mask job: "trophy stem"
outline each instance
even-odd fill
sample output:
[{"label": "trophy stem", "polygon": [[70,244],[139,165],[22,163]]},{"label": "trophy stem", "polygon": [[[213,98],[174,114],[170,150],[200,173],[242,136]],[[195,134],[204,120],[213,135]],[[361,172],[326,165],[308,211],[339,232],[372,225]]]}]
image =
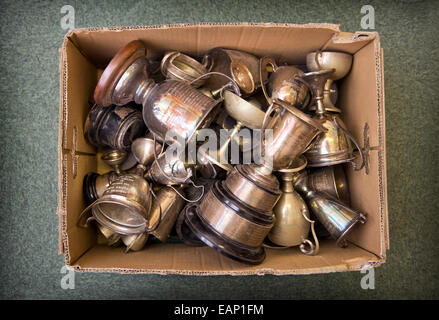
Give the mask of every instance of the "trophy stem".
[{"label": "trophy stem", "polygon": [[323,96],[324,97],[323,100],[325,102],[324,104],[326,108],[333,108],[335,107],[332,102],[331,99],[331,88],[334,81],[333,79],[328,79],[325,83],[324,87]]},{"label": "trophy stem", "polygon": [[151,92],[151,91],[155,86],[156,84],[153,79],[145,78],[139,85],[134,95],[134,99],[135,103],[142,105],[144,105],[144,103]]}]

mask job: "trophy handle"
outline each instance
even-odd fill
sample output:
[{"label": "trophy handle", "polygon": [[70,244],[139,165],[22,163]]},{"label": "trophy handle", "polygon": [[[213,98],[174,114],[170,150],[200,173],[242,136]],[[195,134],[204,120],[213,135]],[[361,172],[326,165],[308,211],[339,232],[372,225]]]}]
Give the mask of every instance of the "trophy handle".
[{"label": "trophy handle", "polygon": [[235,80],[224,74],[219,72],[208,72],[204,74],[193,80],[189,83],[191,85],[197,81],[204,78],[212,75],[216,75],[221,76],[227,78],[230,82],[226,84],[222,87],[217,90],[214,91],[216,92],[211,94],[214,96],[217,95],[219,91],[220,95],[222,101],[223,99],[223,91],[228,88],[231,88],[234,93],[239,96],[241,96],[240,89],[238,85]]},{"label": "trophy handle", "polygon": [[213,66],[214,65],[213,60],[209,54],[205,54],[203,57],[201,64],[205,67],[208,72],[210,72],[212,70]]},{"label": "trophy handle", "polygon": [[261,81],[261,87],[264,95],[267,101],[270,105],[272,104],[272,100],[271,99],[268,95],[265,87],[265,83],[266,83],[268,79],[268,74],[267,77],[264,77],[263,70],[267,70],[267,66],[271,66],[275,71],[278,67],[274,59],[270,57],[264,57],[259,60],[259,73]]},{"label": "trophy handle", "polygon": [[187,202],[192,203],[196,203],[200,201],[204,195],[205,193],[205,187],[202,185],[197,186],[192,180],[189,180],[190,182],[195,188],[203,190],[201,192],[201,194],[197,199],[193,200],[188,199],[184,196],[175,188],[171,185],[167,187],[169,187],[175,191],[181,198]]},{"label": "trophy handle", "polygon": [[[271,102],[270,105],[265,113],[261,127],[261,140],[260,142],[261,148],[265,148],[265,131],[266,129],[271,127],[277,120],[280,114],[279,110],[280,109],[278,108],[283,107],[275,102]],[[269,124],[268,121],[269,117],[273,112],[277,113],[271,118],[271,122]]]},{"label": "trophy handle", "polygon": [[[306,239],[302,239],[302,244],[300,245],[300,249],[303,254],[310,255],[316,255],[319,251],[319,242],[315,232],[315,228],[314,227],[315,221],[309,219],[306,214],[306,210],[302,209],[301,213],[305,220],[311,223],[311,230],[315,244],[313,244],[310,240]],[[306,249],[307,244],[309,247],[309,249]]]},{"label": "trophy handle", "polygon": [[86,207],[81,213],[78,218],[77,222],[77,226],[81,228],[88,228],[89,224],[90,221],[94,221],[96,219],[92,216],[91,216],[87,218],[85,223],[83,224],[82,225],[81,221],[86,213],[89,213],[90,210],[96,202],[98,200],[95,200],[95,201]]},{"label": "trophy handle", "polygon": [[341,129],[349,138],[355,145],[359,152],[361,157],[361,164],[359,168],[353,159],[351,162],[355,171],[358,171],[362,169],[365,165],[365,159],[362,148],[361,148],[356,140],[352,135],[352,134],[342,127],[338,122],[336,117],[334,117],[333,120],[337,127]]}]

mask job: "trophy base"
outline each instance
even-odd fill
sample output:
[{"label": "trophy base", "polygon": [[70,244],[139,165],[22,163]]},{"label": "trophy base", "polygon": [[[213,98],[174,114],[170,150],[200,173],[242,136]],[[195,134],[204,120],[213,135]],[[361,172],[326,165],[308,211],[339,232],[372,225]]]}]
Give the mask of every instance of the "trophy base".
[{"label": "trophy base", "polygon": [[175,229],[178,237],[183,243],[189,246],[193,246],[198,247],[204,246],[204,242],[201,241],[191,230],[187,225],[185,220],[186,218],[186,213],[190,205],[184,208],[180,213],[178,217],[175,225]]},{"label": "trophy base", "polygon": [[185,219],[186,224],[196,236],[207,245],[222,254],[232,259],[246,264],[257,265],[263,262],[266,255],[264,249],[261,247],[249,247],[235,243],[221,235],[211,228],[210,228],[208,224],[203,221],[198,205],[195,205],[187,208]]}]

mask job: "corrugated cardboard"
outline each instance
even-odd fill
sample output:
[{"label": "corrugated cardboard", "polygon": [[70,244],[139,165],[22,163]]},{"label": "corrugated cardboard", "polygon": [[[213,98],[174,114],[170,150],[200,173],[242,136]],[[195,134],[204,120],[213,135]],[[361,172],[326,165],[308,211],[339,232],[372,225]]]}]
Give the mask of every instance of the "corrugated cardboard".
[{"label": "corrugated cardboard", "polygon": [[[134,273],[183,274],[200,275],[303,274],[358,270],[366,265],[379,265],[384,262],[389,244],[387,208],[383,58],[378,33],[341,33],[337,24],[308,24],[304,25],[282,24],[210,24],[201,24],[167,25],[143,27],[99,28],[73,30],[66,35],[60,53],[60,109],[59,138],[59,201],[58,208],[60,235],[60,253],[64,253],[67,266],[78,271]],[[157,58],[167,50],[173,49],[198,57],[211,48],[218,46],[243,50],[259,56],[270,55],[279,61],[294,64],[305,64],[306,53],[317,49],[349,52],[354,55],[352,70],[340,83],[338,106],[343,110],[343,119],[368,156],[368,173],[364,170],[358,172],[348,169],[348,177],[351,189],[352,207],[369,215],[367,223],[354,231],[350,237],[350,246],[345,249],[338,248],[333,240],[322,241],[320,253],[316,256],[305,256],[296,248],[285,250],[267,250],[267,257],[261,265],[249,266],[234,261],[219,254],[208,247],[198,248],[189,247],[179,243],[151,244],[142,251],[125,254],[121,248],[110,248],[97,243],[95,229],[80,229],[76,224],[78,216],[86,206],[82,196],[82,181],[85,174],[90,171],[103,170],[95,150],[84,138],[83,126],[89,109],[88,101],[92,95],[100,73],[113,56],[125,43],[136,39],[141,40],[147,45],[149,58]]]}]

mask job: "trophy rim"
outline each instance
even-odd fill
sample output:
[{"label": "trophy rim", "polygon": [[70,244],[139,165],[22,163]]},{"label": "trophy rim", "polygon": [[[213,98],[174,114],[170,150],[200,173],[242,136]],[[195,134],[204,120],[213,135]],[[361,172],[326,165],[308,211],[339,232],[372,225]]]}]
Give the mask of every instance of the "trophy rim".
[{"label": "trophy rim", "polygon": [[139,58],[146,56],[146,46],[139,40],[135,40],[128,43],[117,52],[105,69],[100,78],[96,86],[94,93],[94,99],[96,103],[105,106],[110,106],[112,103],[112,95],[117,84],[121,77],[132,63]]}]

